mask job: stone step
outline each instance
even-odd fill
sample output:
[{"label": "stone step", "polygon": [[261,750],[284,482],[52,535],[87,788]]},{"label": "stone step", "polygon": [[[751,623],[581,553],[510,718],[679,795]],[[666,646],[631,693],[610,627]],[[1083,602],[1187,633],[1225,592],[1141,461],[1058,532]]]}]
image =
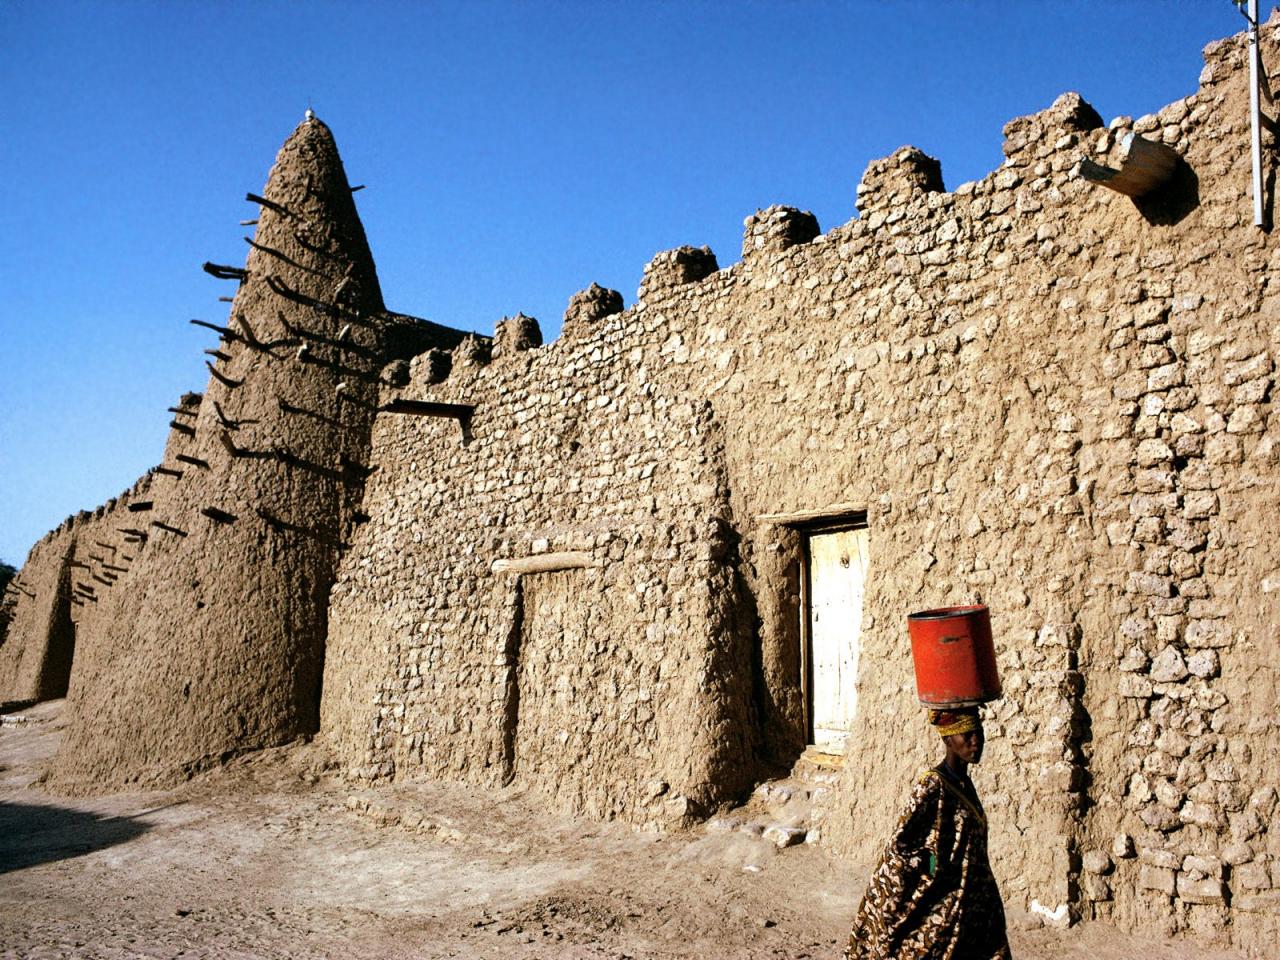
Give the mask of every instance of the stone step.
[{"label": "stone step", "polygon": [[709,832],[741,832],[761,837],[783,848],[802,843],[818,843],[828,812],[825,805],[833,795],[843,764],[843,757],[821,753],[811,748],[798,759],[790,775],[758,784],[743,807],[707,821],[704,828]]}]

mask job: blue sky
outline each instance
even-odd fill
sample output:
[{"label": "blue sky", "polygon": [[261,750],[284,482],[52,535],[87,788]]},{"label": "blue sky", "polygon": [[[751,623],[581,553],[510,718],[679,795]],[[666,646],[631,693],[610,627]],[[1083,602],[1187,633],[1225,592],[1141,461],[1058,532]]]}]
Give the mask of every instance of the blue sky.
[{"label": "blue sky", "polygon": [[186,320],[224,318],[226,285],[201,274],[202,261],[242,262],[246,191],[260,189],[277,149],[310,104],[334,131],[356,194],[390,308],[488,334],[499,317],[523,310],[554,337],[569,295],[596,280],[633,300],[643,265],[656,251],[686,243],[711,245],[722,266],[738,260],[743,218],[759,207],[783,202],[814,211],[824,230],[853,218],[855,188],[868,162],[910,142],[940,159],[948,188],[998,167],[1002,124],[1076,89],[1104,116],[1140,115],[1195,91],[1204,44],[1244,26],[1230,0],[1050,2],[466,2],[81,2],[0,0],[0,392],[0,559],[20,565],[31,543],[69,514],[112,497],[160,459],[169,418],[164,410],[185,390],[205,387],[202,351],[210,339]]}]

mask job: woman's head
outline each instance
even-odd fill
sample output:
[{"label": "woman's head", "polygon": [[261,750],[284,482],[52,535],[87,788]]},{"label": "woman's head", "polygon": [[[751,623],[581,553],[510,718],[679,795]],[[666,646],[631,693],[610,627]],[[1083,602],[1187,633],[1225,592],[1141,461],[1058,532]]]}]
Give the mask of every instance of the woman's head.
[{"label": "woman's head", "polygon": [[977,706],[950,710],[930,710],[929,720],[941,737],[947,749],[949,757],[954,757],[968,764],[980,762],[985,741],[981,719]]}]

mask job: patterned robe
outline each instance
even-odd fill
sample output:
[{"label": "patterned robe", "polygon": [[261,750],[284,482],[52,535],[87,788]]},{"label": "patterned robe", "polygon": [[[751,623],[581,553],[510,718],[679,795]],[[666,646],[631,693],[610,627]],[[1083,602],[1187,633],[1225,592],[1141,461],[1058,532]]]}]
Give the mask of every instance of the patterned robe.
[{"label": "patterned robe", "polygon": [[1002,901],[988,862],[986,817],[972,787],[934,769],[921,774],[892,838],[872,876],[854,920],[845,957],[849,960],[1008,960],[1010,956]]}]

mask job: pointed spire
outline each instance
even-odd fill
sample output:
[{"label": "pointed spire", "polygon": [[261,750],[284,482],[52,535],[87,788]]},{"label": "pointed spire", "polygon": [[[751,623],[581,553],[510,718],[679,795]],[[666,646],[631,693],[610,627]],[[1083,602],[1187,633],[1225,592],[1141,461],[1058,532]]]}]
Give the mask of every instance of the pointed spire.
[{"label": "pointed spire", "polygon": [[265,198],[249,258],[251,279],[271,278],[273,284],[323,303],[339,301],[366,314],[384,308],[376,271],[338,150],[330,129],[308,109],[306,116],[280,149],[261,197]]}]

